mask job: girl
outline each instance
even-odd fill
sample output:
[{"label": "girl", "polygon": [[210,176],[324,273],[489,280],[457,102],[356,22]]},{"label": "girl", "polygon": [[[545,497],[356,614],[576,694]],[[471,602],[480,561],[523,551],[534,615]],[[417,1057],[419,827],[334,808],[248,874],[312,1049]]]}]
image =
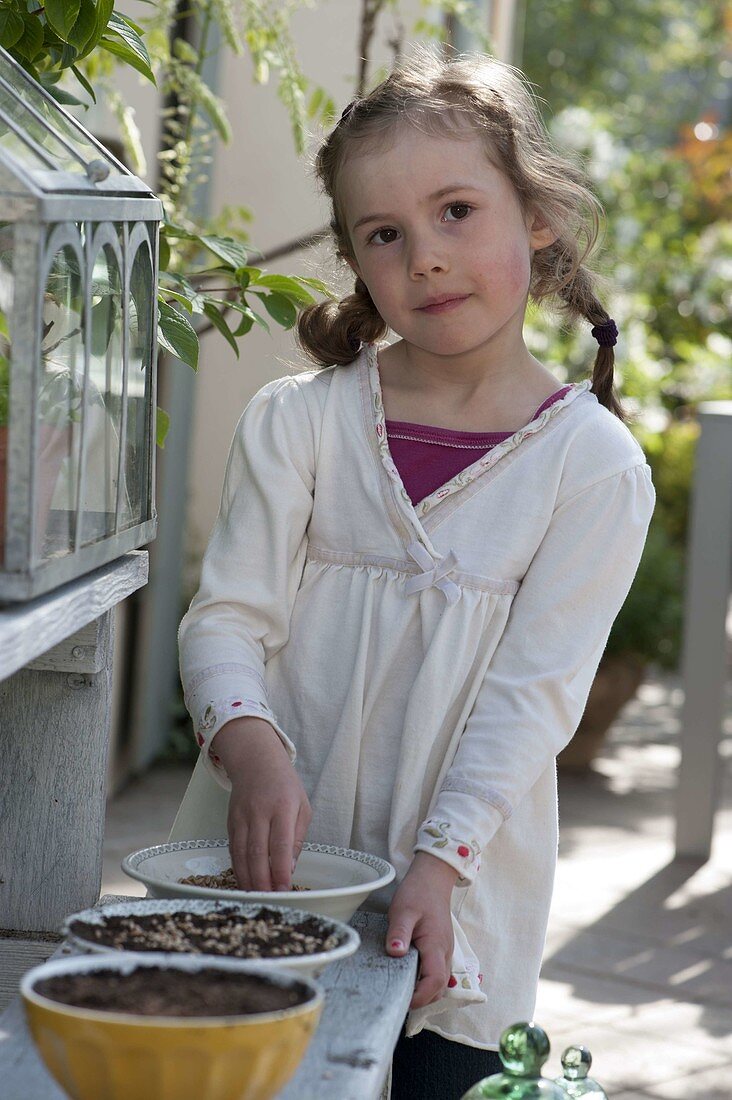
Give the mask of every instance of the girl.
[{"label": "girl", "polygon": [[[420,954],[420,973],[394,1063],[393,1097],[453,1098],[498,1066],[495,1053],[502,1028],[532,1015],[551,896],[557,844],[555,758],[579,723],[606,640],[637,569],[655,499],[649,468],[613,392],[614,324],[597,299],[584,260],[597,235],[597,208],[577,169],[552,148],[527,87],[516,70],[481,55],[442,61],[422,51],[346,111],[317,155],[317,173],[332,203],[336,250],[357,276],[354,294],[305,309],[299,320],[299,342],[320,368],[272,382],[256,393],[237,426],[226,472],[221,508],[202,566],[201,585],[180,627],[181,676],[202,754],[172,836],[217,836],[227,823],[234,868],[243,889],[287,889],[304,839],[379,853],[397,867],[396,885],[375,901],[389,911],[386,952],[401,956],[413,942]],[[591,380],[563,386],[524,346],[522,327],[528,297],[558,299],[570,316],[587,318],[600,345]]]}]

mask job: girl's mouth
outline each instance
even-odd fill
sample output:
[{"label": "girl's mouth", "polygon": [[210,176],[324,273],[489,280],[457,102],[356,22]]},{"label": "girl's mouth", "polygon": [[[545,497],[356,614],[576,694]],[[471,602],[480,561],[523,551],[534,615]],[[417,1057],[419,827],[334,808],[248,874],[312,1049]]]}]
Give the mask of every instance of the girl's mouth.
[{"label": "girl's mouth", "polygon": [[451,298],[444,301],[421,307],[419,307],[419,311],[431,314],[435,314],[447,312],[455,309],[467,300],[468,295],[465,296]]}]

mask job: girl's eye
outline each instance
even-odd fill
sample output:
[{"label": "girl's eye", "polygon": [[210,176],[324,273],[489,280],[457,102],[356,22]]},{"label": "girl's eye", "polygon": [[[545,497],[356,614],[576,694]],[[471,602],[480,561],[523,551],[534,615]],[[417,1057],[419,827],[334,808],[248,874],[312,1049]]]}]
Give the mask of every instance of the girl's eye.
[{"label": "girl's eye", "polygon": [[393,236],[391,239],[378,241],[375,239],[382,234],[397,234],[396,229],[383,228],[375,231],[369,238],[369,243],[384,244],[392,243],[395,238]]},{"label": "girl's eye", "polygon": [[463,213],[456,214],[455,220],[464,220],[472,208],[468,203],[453,203],[447,207],[447,211],[460,211]]}]

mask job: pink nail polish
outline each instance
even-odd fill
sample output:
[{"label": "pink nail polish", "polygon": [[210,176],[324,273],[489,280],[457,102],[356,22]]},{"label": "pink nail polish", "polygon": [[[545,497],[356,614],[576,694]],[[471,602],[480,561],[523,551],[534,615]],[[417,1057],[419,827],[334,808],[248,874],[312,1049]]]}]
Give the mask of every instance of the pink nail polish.
[{"label": "pink nail polish", "polygon": [[391,941],[391,948],[397,950],[404,950],[404,943],[400,940],[396,939]]}]

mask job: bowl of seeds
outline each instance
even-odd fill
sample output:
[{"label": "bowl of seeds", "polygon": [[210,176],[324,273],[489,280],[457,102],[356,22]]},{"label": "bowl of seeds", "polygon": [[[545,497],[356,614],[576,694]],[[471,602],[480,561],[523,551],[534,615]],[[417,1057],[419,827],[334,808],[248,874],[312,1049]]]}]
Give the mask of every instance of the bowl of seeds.
[{"label": "bowl of seeds", "polygon": [[51,960],[27,972],[21,980],[21,993],[32,1037],[50,1073],[73,1100],[228,1100],[273,1100],[300,1064],[316,1029],[323,1005],[323,990],[311,978],[239,959],[160,953],[117,952],[104,955],[80,955]]},{"label": "bowl of seeds", "polygon": [[75,913],[66,919],[62,932],[74,946],[91,953],[125,951],[183,953],[242,959],[267,963],[273,967],[318,976],[328,965],[354,954],[361,942],[357,932],[345,923],[297,909],[254,903],[223,902],[204,900],[151,899],[109,904]]},{"label": "bowl of seeds", "polygon": [[173,842],[136,851],[124,858],[121,865],[124,872],[147,887],[149,897],[238,901],[293,907],[347,922],[372,893],[388,885],[395,878],[395,870],[391,863],[375,855],[334,846],[305,843],[295,869],[292,890],[284,892],[257,892],[240,890],[234,876],[227,839],[198,839]]}]

